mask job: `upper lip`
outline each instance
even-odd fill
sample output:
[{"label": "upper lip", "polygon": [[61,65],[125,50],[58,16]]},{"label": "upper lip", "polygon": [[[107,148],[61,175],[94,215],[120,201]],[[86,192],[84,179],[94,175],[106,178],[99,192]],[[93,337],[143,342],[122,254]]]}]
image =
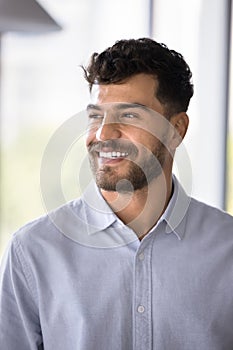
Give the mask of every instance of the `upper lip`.
[{"label": "upper lip", "polygon": [[97,145],[93,145],[90,149],[91,153],[93,151],[98,153],[103,152],[105,153],[112,152],[129,153],[129,149],[126,149],[126,147],[122,148],[123,147],[112,147]]}]

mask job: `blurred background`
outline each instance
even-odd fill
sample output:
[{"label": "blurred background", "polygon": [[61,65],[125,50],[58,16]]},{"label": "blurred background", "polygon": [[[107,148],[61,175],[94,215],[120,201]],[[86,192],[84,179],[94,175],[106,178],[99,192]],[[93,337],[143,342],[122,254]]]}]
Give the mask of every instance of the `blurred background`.
[{"label": "blurred background", "polygon": [[[46,145],[58,127],[73,115],[85,108],[89,100],[88,88],[79,65],[86,64],[91,54],[95,51],[99,52],[120,39],[150,37],[165,44],[170,48],[182,53],[192,70],[195,93],[189,108],[190,126],[186,136],[185,145],[191,161],[192,175],[192,196],[225,210],[233,215],[233,65],[231,64],[233,55],[233,42],[231,34],[233,26],[232,0],[114,0],[0,0],[0,140],[1,161],[0,230],[0,258],[12,233],[27,222],[45,213],[41,198],[40,187],[40,171],[41,161]],[[78,190],[74,188],[67,190],[66,201],[79,195]]]}]

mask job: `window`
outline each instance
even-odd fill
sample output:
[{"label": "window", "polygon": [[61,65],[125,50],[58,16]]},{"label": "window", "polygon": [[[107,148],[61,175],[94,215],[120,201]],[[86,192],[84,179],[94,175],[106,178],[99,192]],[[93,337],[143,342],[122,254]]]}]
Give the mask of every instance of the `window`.
[{"label": "window", "polygon": [[7,33],[2,36],[2,145],[1,201],[2,205],[1,216],[0,255],[1,255],[12,232],[22,225],[45,212],[42,204],[40,192],[40,165],[44,150],[49,140],[59,126],[71,116],[85,108],[89,98],[88,89],[83,77],[83,72],[78,66],[85,63],[92,52],[102,50],[117,40],[124,38],[149,36],[149,1],[139,0],[122,0],[111,2],[107,0],[93,1],[60,0],[55,2],[51,0],[39,1],[64,29],[60,31],[41,35],[32,35]]},{"label": "window", "polygon": [[229,119],[228,124],[228,128],[227,151],[227,173],[226,196],[226,210],[233,215],[233,66],[232,62],[233,56],[233,7],[232,5],[231,12],[231,24],[230,47],[230,56],[229,60],[230,64],[229,71],[230,71],[229,78],[229,104],[228,115]]}]

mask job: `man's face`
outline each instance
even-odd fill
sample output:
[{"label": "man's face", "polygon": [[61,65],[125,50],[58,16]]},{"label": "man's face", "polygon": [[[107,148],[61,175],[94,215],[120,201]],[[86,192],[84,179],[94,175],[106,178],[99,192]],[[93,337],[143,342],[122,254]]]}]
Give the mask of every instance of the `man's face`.
[{"label": "man's face", "polygon": [[108,191],[114,191],[123,192],[139,190],[147,186],[150,182],[161,174],[168,151],[164,145],[166,141],[166,135],[168,123],[162,116],[164,112],[163,107],[155,96],[156,86],[156,82],[154,78],[149,75],[143,74],[138,74],[119,84],[101,85],[97,87],[96,95],[93,103],[87,107],[89,123],[88,132],[86,142],[92,171],[99,188]]}]

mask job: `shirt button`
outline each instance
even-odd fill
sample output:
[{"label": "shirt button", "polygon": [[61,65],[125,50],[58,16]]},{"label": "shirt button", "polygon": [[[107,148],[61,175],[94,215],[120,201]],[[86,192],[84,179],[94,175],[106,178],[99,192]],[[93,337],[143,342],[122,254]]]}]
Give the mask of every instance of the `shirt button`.
[{"label": "shirt button", "polygon": [[139,305],[137,309],[138,312],[140,313],[144,313],[145,309],[143,305]]},{"label": "shirt button", "polygon": [[143,261],[145,257],[143,252],[141,253],[140,253],[138,257],[140,261]]}]

